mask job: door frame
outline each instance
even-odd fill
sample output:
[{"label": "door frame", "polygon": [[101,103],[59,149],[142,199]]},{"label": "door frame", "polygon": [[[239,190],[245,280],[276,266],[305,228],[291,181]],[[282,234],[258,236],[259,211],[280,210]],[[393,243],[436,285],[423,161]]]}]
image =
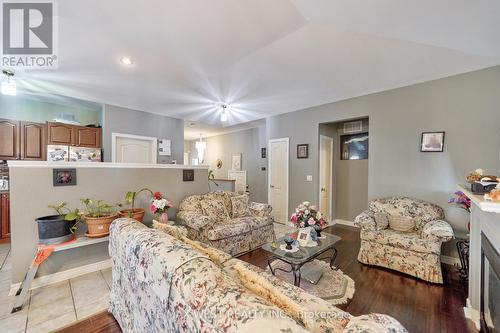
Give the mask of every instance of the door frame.
[{"label": "door frame", "polygon": [[330,172],[330,183],[328,187],[329,199],[329,210],[330,214],[328,223],[334,220],[333,207],[332,203],[333,197],[333,178],[334,156],[334,139],[335,138],[320,134],[319,147],[319,166],[318,189],[319,193],[318,200],[318,206],[321,211],[321,175],[322,161],[321,146],[321,142],[322,138],[326,138],[330,141],[331,155],[331,160],[329,174]]},{"label": "door frame", "polygon": [[111,146],[112,154],[112,163],[117,163],[116,160],[116,144],[117,138],[124,138],[141,140],[145,141],[149,141],[153,143],[152,148],[153,164],[157,164],[157,138],[153,137],[142,136],[129,134],[119,133],[112,132],[112,142]]},{"label": "door frame", "polygon": [[288,218],[289,210],[289,190],[290,186],[289,181],[289,171],[290,155],[290,151],[289,147],[290,145],[290,141],[289,137],[284,137],[286,138],[270,139],[268,142],[268,179],[267,183],[268,191],[268,204],[270,204],[271,192],[270,182],[272,173],[271,172],[271,156],[272,152],[271,147],[271,143],[278,142],[285,142],[287,150],[286,153],[286,180],[285,203],[285,218]]}]

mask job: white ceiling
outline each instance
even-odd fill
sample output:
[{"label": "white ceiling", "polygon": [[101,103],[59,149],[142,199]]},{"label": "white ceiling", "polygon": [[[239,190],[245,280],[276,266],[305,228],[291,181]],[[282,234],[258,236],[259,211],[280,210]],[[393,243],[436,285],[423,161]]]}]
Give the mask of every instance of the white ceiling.
[{"label": "white ceiling", "polygon": [[[16,74],[20,86],[35,92],[45,92],[116,105],[208,124],[212,127],[221,127],[214,103],[220,101],[229,102],[233,107],[226,126],[249,122],[269,116],[352,97],[403,86],[500,64],[500,0],[371,0],[152,0],[148,1],[98,0],[58,0],[59,26],[59,66],[58,70],[21,72]],[[123,56],[130,56],[135,64],[127,69],[118,60]]]}]

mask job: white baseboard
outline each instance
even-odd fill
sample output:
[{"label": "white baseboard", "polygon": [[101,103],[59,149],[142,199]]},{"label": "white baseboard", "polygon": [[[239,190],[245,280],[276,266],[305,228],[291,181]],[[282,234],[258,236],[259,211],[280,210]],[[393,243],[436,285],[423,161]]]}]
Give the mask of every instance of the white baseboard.
[{"label": "white baseboard", "polygon": [[353,221],[344,220],[340,219],[336,219],[331,222],[334,224],[338,224],[350,226],[355,227],[357,227],[354,223]]},{"label": "white baseboard", "polygon": [[[30,286],[30,290],[40,288],[52,284],[60,282],[80,276],[86,274],[101,270],[106,269],[111,267],[111,259],[107,259],[102,261],[82,266],[77,267],[47,275],[42,276],[34,279]],[[21,284],[21,282],[17,283],[11,284],[9,296],[15,295]]]},{"label": "white baseboard", "polygon": [[450,265],[460,265],[460,259],[456,257],[452,257],[444,255],[441,255],[440,258],[441,258],[441,262]]},{"label": "white baseboard", "polygon": [[472,308],[470,303],[469,298],[467,298],[466,305],[463,309],[465,317],[471,320],[474,324],[477,330],[480,330],[480,312],[477,310],[473,308]]}]

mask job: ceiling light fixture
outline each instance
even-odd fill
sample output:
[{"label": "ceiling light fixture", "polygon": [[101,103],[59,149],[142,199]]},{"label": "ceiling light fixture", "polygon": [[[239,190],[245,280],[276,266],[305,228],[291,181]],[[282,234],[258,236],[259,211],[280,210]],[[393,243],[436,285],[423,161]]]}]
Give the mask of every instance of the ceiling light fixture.
[{"label": "ceiling light fixture", "polygon": [[4,95],[8,95],[15,96],[17,92],[16,83],[14,79],[14,73],[8,70],[4,70],[2,71],[5,76],[6,76],[6,80],[2,81],[1,84],[1,93]]},{"label": "ceiling light fixture", "polygon": [[226,122],[228,119],[228,113],[231,109],[231,105],[230,105],[226,103],[219,103],[218,102],[217,107],[220,108],[220,121],[222,122]]},{"label": "ceiling light fixture", "polygon": [[126,66],[131,66],[133,64],[133,60],[129,57],[122,57],[120,60],[121,63]]},{"label": "ceiling light fixture", "polygon": [[202,134],[200,133],[199,141],[196,141],[195,146],[197,150],[198,154],[198,159],[200,163],[202,163],[204,159],[204,154],[206,147],[206,142],[203,141]]}]

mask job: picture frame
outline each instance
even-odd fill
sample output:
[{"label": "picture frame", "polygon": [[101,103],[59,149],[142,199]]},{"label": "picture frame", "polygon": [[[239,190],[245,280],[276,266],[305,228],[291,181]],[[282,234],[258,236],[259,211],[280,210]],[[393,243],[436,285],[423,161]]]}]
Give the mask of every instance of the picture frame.
[{"label": "picture frame", "polygon": [[266,158],[267,154],[267,151],[265,147],[263,148],[261,148],[261,158]]},{"label": "picture frame", "polygon": [[443,131],[437,131],[435,132],[422,132],[421,139],[420,152],[443,152],[444,148],[445,132]]},{"label": "picture frame", "polygon": [[237,153],[232,155],[232,163],[231,165],[232,169],[230,170],[241,171],[241,159],[242,155],[241,153]]},{"label": "picture frame", "polygon": [[306,159],[308,158],[309,144],[298,144],[297,147],[297,158],[300,159]]},{"label": "picture frame", "polygon": [[53,185],[54,187],[61,186],[73,186],[77,185],[77,178],[76,169],[72,168],[70,169],[53,169]]},{"label": "picture frame", "polygon": [[299,245],[305,247],[311,240],[311,228],[309,227],[305,228],[300,228],[297,234],[297,240],[299,243]]},{"label": "picture frame", "polygon": [[183,169],[183,181],[194,181],[194,169]]}]

